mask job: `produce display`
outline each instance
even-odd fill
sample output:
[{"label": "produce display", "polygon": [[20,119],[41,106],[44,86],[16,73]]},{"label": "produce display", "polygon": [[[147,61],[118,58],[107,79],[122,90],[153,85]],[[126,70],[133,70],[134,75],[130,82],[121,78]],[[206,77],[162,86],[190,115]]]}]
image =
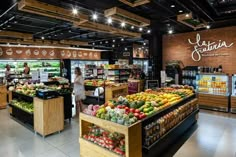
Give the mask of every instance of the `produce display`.
[{"label": "produce display", "polygon": [[43,83],[37,84],[27,84],[27,83],[23,85],[18,84],[16,88],[16,92],[26,95],[34,97],[35,95],[36,97],[36,90],[43,89],[47,88],[46,87]]},{"label": "produce display", "polygon": [[69,84],[69,80],[65,78],[56,76],[49,78],[49,81],[58,81],[60,85],[61,84]]},{"label": "produce display", "polygon": [[101,86],[104,86],[104,82],[106,81],[103,80],[85,80],[84,83],[85,85],[90,86],[99,86],[97,87]]},{"label": "produce display", "polygon": [[[193,91],[190,87],[188,88],[184,87],[178,89],[174,88],[166,88],[161,89],[158,91],[148,90],[144,92],[139,93],[130,95],[128,95],[125,97],[120,96],[117,100],[111,100],[107,102],[106,103],[95,110],[93,110],[92,114],[89,114],[99,118],[111,121],[122,125],[126,125],[128,126],[136,122],[154,114],[161,110],[171,106],[179,102],[185,98],[192,95]],[[91,108],[89,109],[85,109],[84,112],[88,114],[87,111],[90,110],[91,112]]]},{"label": "produce display", "polygon": [[144,133],[143,142],[144,140],[144,145],[148,147],[157,141],[165,134],[171,129],[178,124],[185,118],[195,110],[197,109],[197,103],[192,102],[192,103],[190,102],[176,109],[160,118],[151,122],[151,123],[145,126],[143,131]]},{"label": "produce display", "polygon": [[29,113],[33,113],[34,111],[33,103],[29,102],[14,100],[12,100],[11,104]]},{"label": "produce display", "polygon": [[93,125],[92,124],[89,128],[89,133],[84,135],[83,134],[83,138],[94,143],[111,151],[115,153],[116,153],[121,156],[125,156],[125,136],[122,134],[116,132],[112,133],[101,128],[97,126]]}]

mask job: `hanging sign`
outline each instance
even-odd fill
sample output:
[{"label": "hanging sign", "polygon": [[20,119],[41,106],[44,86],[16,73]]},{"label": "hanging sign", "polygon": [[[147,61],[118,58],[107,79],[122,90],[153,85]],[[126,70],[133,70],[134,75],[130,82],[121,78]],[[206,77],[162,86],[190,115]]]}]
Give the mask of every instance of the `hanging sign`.
[{"label": "hanging sign", "polygon": [[216,53],[206,53],[209,52],[224,48],[229,48],[233,46],[235,44],[233,43],[228,43],[225,41],[220,40],[216,41],[206,41],[202,40],[201,42],[201,37],[199,33],[197,33],[195,41],[193,41],[190,39],[188,39],[189,44],[193,45],[192,58],[192,60],[196,61],[200,61],[202,58],[203,57],[223,56],[229,56],[229,53],[220,53],[222,54]]}]

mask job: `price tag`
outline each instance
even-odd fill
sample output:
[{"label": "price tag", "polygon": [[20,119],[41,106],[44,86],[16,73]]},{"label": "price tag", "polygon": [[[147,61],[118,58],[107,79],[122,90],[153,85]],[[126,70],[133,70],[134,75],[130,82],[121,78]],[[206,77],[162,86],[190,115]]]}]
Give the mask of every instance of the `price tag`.
[{"label": "price tag", "polygon": [[33,71],[31,72],[32,74],[32,80],[35,81],[39,79],[39,72],[37,71]]}]

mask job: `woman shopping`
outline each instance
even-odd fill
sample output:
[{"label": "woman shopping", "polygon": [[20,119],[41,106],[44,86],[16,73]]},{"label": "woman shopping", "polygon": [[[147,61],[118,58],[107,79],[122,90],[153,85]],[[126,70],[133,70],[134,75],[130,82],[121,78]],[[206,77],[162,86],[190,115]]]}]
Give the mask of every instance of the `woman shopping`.
[{"label": "woman shopping", "polygon": [[78,67],[75,68],[75,73],[74,88],[75,99],[76,105],[76,116],[79,116],[79,112],[82,112],[82,100],[86,99],[85,98],[84,80],[82,76],[81,69]]}]

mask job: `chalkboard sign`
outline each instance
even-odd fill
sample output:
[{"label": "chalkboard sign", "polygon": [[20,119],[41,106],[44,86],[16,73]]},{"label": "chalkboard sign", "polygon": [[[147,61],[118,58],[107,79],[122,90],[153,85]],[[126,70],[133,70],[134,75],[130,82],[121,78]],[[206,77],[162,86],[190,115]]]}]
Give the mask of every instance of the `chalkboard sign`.
[{"label": "chalkboard sign", "polygon": [[159,81],[157,80],[147,80],[147,89],[155,89],[159,87]]}]

